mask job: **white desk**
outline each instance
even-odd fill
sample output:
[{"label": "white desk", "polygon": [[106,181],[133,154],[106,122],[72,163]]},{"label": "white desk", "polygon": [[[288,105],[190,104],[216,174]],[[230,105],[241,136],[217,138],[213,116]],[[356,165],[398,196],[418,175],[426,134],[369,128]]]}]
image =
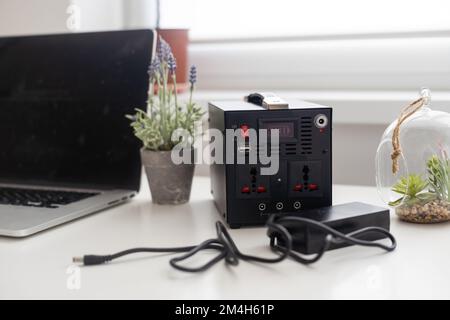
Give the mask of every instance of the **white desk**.
[{"label": "white desk", "polygon": [[[307,267],[289,260],[275,265],[261,265],[242,262],[236,267],[228,267],[220,263],[205,273],[189,274],[176,271],[169,266],[167,255],[146,254],[128,257],[106,265],[70,269],[72,256],[90,253],[105,254],[136,246],[180,246],[197,243],[215,235],[214,222],[219,218],[209,193],[209,178],[195,177],[191,203],[179,206],[158,206],[151,203],[146,184],[138,197],[129,203],[53,229],[22,240],[0,238],[0,298],[52,298],[75,299],[89,298],[184,299],[224,299],[265,298],[269,299],[352,298],[450,298],[450,224],[428,225],[417,225],[400,222],[393,214],[392,219],[392,230],[398,241],[398,249],[392,253],[384,253],[378,249],[353,247],[328,252],[317,264]],[[271,254],[267,248],[268,239],[263,228],[230,230],[241,251],[257,254]],[[334,199],[336,204],[357,200],[374,204],[380,204],[375,188],[354,186],[334,186]],[[80,280],[80,288],[77,290],[77,274]]]}]

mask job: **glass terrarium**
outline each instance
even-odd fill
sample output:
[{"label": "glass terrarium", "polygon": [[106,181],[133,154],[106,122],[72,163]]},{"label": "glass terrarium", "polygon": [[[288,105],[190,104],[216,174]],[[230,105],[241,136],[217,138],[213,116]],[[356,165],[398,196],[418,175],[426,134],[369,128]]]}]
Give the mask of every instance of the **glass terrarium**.
[{"label": "glass terrarium", "polygon": [[376,160],[376,178],[378,190],[383,200],[395,209],[396,214],[403,220],[418,223],[434,223],[450,220],[450,113],[432,110],[430,93],[428,89],[422,89],[420,98],[409,105],[403,110],[398,119],[389,126],[384,133],[377,151]]}]

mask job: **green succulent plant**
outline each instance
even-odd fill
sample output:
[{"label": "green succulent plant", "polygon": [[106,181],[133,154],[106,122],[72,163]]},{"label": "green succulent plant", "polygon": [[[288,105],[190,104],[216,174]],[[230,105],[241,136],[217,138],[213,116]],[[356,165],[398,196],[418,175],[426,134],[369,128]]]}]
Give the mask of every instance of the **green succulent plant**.
[{"label": "green succulent plant", "polygon": [[398,182],[392,187],[392,191],[404,195],[395,201],[389,203],[390,206],[396,206],[404,202],[407,204],[413,204],[421,201],[428,200],[434,196],[430,192],[426,192],[428,185],[428,181],[424,179],[421,175],[413,174],[408,176],[400,178]]},{"label": "green succulent plant", "polygon": [[413,174],[400,178],[398,182],[393,186],[391,190],[402,195],[402,197],[389,203],[389,205],[394,206],[404,203],[407,205],[412,205],[418,203],[431,201],[436,199],[450,201],[450,161],[446,156],[442,159],[435,155],[434,155],[426,162],[427,172],[427,177],[425,180],[422,175]]},{"label": "green succulent plant", "polygon": [[427,162],[428,182],[430,187],[430,191],[436,194],[437,198],[441,200],[445,200],[450,202],[450,160],[446,158],[442,159],[436,156],[432,156]]},{"label": "green succulent plant", "polygon": [[412,197],[415,197],[421,192],[428,186],[428,182],[421,177],[423,176],[413,174],[406,177],[402,177],[392,188],[393,191],[402,194]]}]

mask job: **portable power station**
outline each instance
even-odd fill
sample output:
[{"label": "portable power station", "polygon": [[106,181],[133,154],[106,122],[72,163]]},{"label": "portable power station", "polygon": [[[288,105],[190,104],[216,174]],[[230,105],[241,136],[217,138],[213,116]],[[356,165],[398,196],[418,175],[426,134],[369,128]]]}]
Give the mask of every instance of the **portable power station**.
[{"label": "portable power station", "polygon": [[255,129],[258,137],[257,149],[259,149],[261,139],[259,129],[278,129],[279,137],[278,151],[269,146],[270,154],[279,156],[279,170],[271,175],[263,175],[261,171],[266,165],[261,163],[226,163],[212,163],[210,167],[211,179],[211,191],[217,209],[231,228],[238,228],[242,226],[251,226],[264,225],[269,215],[274,213],[281,214],[332,205],[332,108],[304,101],[295,101],[285,102],[272,94],[250,94],[245,101],[217,101],[209,103],[209,128],[220,130],[224,135],[223,152],[226,158],[226,143],[232,143],[234,154],[250,152],[252,147],[243,139],[239,142],[236,136],[228,137],[225,133],[228,129],[239,130],[244,137],[249,129]]}]

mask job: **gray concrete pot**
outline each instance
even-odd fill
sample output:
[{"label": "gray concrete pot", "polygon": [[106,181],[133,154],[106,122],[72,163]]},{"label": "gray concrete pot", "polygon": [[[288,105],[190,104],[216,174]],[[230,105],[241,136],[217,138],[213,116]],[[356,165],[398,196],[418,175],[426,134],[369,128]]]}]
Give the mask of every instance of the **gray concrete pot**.
[{"label": "gray concrete pot", "polygon": [[171,157],[171,151],[154,151],[142,149],[141,154],[142,163],[145,169],[152,197],[152,202],[159,204],[182,204],[189,201],[195,165],[196,164],[183,164],[177,165],[172,162]]}]

